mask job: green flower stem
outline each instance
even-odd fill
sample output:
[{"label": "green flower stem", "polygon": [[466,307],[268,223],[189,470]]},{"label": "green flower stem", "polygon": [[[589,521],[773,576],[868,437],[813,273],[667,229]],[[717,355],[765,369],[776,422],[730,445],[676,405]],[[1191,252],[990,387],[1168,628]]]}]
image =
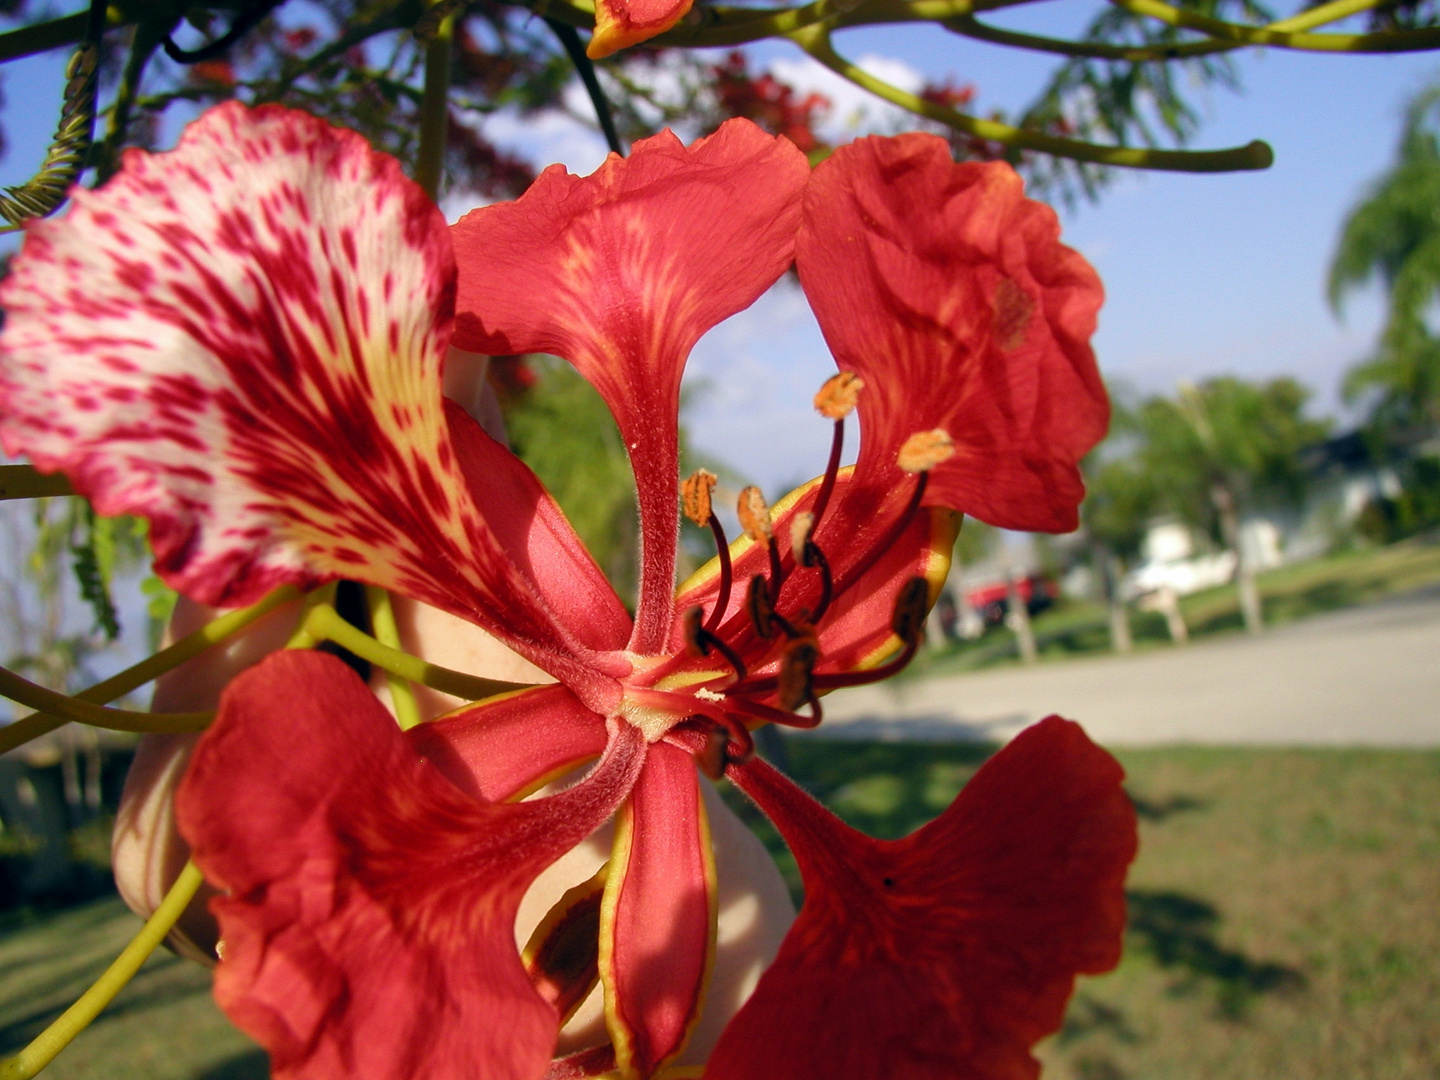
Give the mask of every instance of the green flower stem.
[{"label": "green flower stem", "polygon": [[1273,150],[1264,142],[1256,140],[1246,146],[1214,151],[1185,151],[1107,146],[1067,139],[967,115],[896,88],[858,68],[835,52],[825,28],[816,26],[788,36],[822,64],[870,92],[901,107],[977,137],[1020,149],[1029,149],[1102,165],[1186,172],[1224,172],[1268,168],[1273,161]]},{"label": "green flower stem", "polygon": [[76,494],[64,474],[42,474],[30,465],[0,465],[0,501],[19,499],[72,495]]},{"label": "green flower stem", "polygon": [[[103,705],[175,668],[212,646],[226,639],[281,605],[299,598],[301,594],[289,585],[273,591],[256,604],[222,615],[163,650],[66,700]],[[74,717],[53,714],[49,710],[29,715],[0,729],[0,754],[57,728]],[[129,714],[136,716],[155,714]]]},{"label": "green flower stem", "polygon": [[203,878],[193,863],[187,863],[160,905],[136,936],[104,973],[77,1001],[14,1057],[0,1061],[0,1080],[28,1080],[47,1066],[84,1028],[88,1026],[134,976],[145,961],[170,931],[198,890]]},{"label": "green flower stem", "polygon": [[[214,717],[212,712],[154,713],[109,708],[51,690],[32,682],[4,668],[0,668],[0,695],[61,720],[72,721],[113,730],[136,732],[174,732],[200,730]],[[0,730],[0,734],[7,735],[16,725],[12,724]]]},{"label": "green flower stem", "polygon": [[1173,26],[1197,30],[1219,39],[1241,45],[1256,45],[1310,51],[1365,53],[1386,53],[1431,50],[1440,47],[1440,27],[1403,31],[1356,34],[1316,34],[1234,24],[1184,11],[1158,0],[1110,0],[1116,5],[1135,14],[1152,17]]},{"label": "green flower stem", "polygon": [[472,701],[511,691],[529,688],[532,684],[514,683],[480,678],[428,663],[418,658],[385,645],[349,624],[330,605],[316,605],[305,617],[305,627],[314,638],[332,641],[382,669],[407,680]]},{"label": "green flower stem", "polygon": [[83,11],[72,15],[23,27],[0,34],[0,63],[6,62],[77,43],[84,37],[89,14]]},{"label": "green flower stem", "polygon": [[[389,591],[375,586],[366,586],[365,593],[375,639],[383,646],[399,652],[400,638]],[[417,702],[410,681],[387,669],[387,679],[397,720],[402,730],[406,730],[417,725],[421,719]]]},{"label": "green flower stem", "polygon": [[443,159],[447,133],[454,27],[454,14],[449,14],[441,20],[433,38],[428,43],[426,54],[424,92],[420,112],[419,144],[414,178],[433,200],[437,199],[443,171]]}]

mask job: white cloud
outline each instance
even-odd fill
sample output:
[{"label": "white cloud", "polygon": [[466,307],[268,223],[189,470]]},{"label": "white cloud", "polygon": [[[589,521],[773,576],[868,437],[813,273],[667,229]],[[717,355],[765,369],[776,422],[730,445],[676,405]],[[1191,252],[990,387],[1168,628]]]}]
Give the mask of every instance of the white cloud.
[{"label": "white cloud", "polygon": [[[915,126],[913,115],[879,98],[806,56],[798,59],[783,58],[773,61],[768,70],[776,78],[792,86],[803,95],[812,92],[820,94],[830,101],[831,107],[822,122],[815,127],[821,139],[834,143],[846,142],[860,135],[876,133],[887,134]],[[855,61],[856,65],[871,75],[907,92],[918,92],[926,82],[922,74],[901,60],[867,53]]]}]

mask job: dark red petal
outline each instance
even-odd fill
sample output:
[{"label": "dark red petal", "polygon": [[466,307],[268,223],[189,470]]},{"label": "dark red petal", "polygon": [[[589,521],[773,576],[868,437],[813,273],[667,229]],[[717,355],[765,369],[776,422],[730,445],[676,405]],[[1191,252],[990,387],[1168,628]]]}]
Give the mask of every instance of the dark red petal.
[{"label": "dark red petal", "polygon": [[792,257],[800,197],[810,171],[803,155],[788,141],[767,135],[747,120],[732,120],[686,149],[670,131],[637,143],[628,159],[612,156],[592,176],[580,178],[552,165],[518,201],[480,208],[452,228],[459,271],[455,345],[492,354],[543,352],[566,357],[598,388],[616,417],[635,471],[641,515],[643,552],[639,609],[632,648],[641,653],[659,652],[669,628],[677,531],[679,385],[689,350],[706,330],[753,302],[786,269]]},{"label": "dark red petal", "polygon": [[869,137],[843,147],[817,168],[806,193],[796,255],[801,281],[840,368],[862,376],[860,471],[884,483],[901,482],[894,457],[907,436],[941,427],[955,439],[955,455],[934,469],[926,499],[1007,528],[1052,531],[1073,530],[1083,490],[1076,465],[1108,428],[1108,402],[1089,342],[1103,294],[1099,278],[1081,255],[1059,243],[1059,221],[1050,207],[1024,198],[1022,181],[1005,163],[954,163],[945,142],[934,135],[908,134],[893,138]]},{"label": "dark red petal", "polygon": [[[455,265],[445,219],[392,158],[374,151],[364,139],[306,114],[273,106],[251,109],[232,102],[212,110],[187,129],[174,152],[127,155],[120,173],[97,192],[78,191],[66,217],[32,225],[3,292],[7,320],[0,346],[0,434],[9,453],[26,453],[43,470],[61,469],[104,514],[134,513],[149,518],[157,572],[178,591],[207,604],[248,604],[282,582],[309,585],[343,576],[382,585],[479,623],[551,670],[577,651],[490,527],[528,508],[504,503],[476,506],[461,475],[442,404],[440,372],[453,314]],[[615,620],[603,606],[594,618]]]},{"label": "dark red petal", "polygon": [[229,894],[215,902],[225,950],[216,975],[216,998],[233,1020],[268,1049],[276,1078],[314,1080],[532,1080],[543,1073],[555,1044],[558,1017],[530,986],[514,943],[514,920],[521,895],[542,869],[599,825],[630,790],[644,760],[644,742],[626,725],[619,725],[607,753],[585,780],[556,797],[496,805],[463,793],[418,755],[368,689],[337,659],[318,653],[285,651],[241,675],[226,690],[216,722],[202,739],[176,801],[180,826],[208,880]]},{"label": "dark red petal", "polygon": [[640,778],[617,821],[616,838],[601,917],[600,970],[605,992],[607,1022],[620,1066],[627,1074],[646,1078],[682,1050],[698,1018],[714,951],[716,927],[716,876],[698,774],[690,754],[665,742],[652,745]]},{"label": "dark red petal", "polygon": [[493,802],[510,800],[528,793],[602,753],[608,741],[605,720],[582,704],[569,689],[559,684],[536,687],[465,707],[432,722],[419,725],[406,733],[417,753],[434,764],[457,788]]},{"label": "dark red petal", "polygon": [[1121,786],[1124,772],[1073,723],[1052,716],[1022,733],[983,767],[940,818],[900,841],[877,841],[851,830],[760,760],[730,767],[729,774],[774,820],[795,854],[804,878],[806,902],[779,955],[712,1054],[706,1080],[870,1080],[882,1076],[916,1080],[1033,1080],[1040,1068],[1029,1052],[1035,1041],[1058,1029],[1076,974],[1106,971],[1118,962],[1125,921],[1124,876],[1136,849],[1135,813]]}]

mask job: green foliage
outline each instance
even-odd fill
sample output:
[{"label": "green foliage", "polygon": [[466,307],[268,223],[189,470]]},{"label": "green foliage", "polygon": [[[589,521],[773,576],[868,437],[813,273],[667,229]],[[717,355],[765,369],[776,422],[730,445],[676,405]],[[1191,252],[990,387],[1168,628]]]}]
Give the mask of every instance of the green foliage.
[{"label": "green foliage", "polygon": [[[1233,90],[1241,89],[1238,72],[1228,53],[1216,53],[1183,60],[1141,61],[1119,58],[1083,56],[1067,60],[1055,70],[1042,92],[1024,113],[1019,125],[1119,145],[1185,145],[1197,132],[1201,115],[1190,95],[1197,89],[1216,85]],[[1193,34],[1114,6],[1094,17],[1078,41],[1104,48],[1164,49],[1193,39]],[[1025,161],[1031,192],[1073,204],[1081,194],[1094,200],[1113,172],[1102,167],[1060,158],[1035,155]],[[1248,0],[1180,0],[1175,6],[1207,17],[1244,22],[1270,22],[1275,17],[1264,5]]]},{"label": "green foliage", "polygon": [[1392,431],[1417,426],[1429,428],[1440,422],[1440,343],[1427,321],[1440,297],[1440,139],[1440,88],[1440,84],[1422,91],[1408,105],[1395,165],[1375,182],[1344,223],[1330,269],[1329,294],[1332,306],[1339,312],[1348,294],[1375,280],[1388,292],[1388,317],[1375,355],[1347,373],[1345,395],[1353,400],[1368,396],[1373,399],[1373,419],[1379,428]]},{"label": "green foliage", "polygon": [[1139,555],[1150,522],[1156,514],[1160,501],[1160,493],[1151,475],[1136,457],[1122,457],[1104,461],[1093,461],[1085,468],[1087,492],[1082,508],[1083,524],[1091,538],[1105,547],[1119,559],[1128,561]]},{"label": "green foliage", "polygon": [[1243,508],[1265,503],[1295,502],[1303,495],[1306,477],[1298,456],[1301,449],[1326,437],[1330,423],[1304,415],[1309,390],[1292,377],[1280,377],[1258,385],[1227,375],[1184,387],[1175,398],[1154,397],[1142,403],[1134,418],[1140,443],[1136,465],[1156,493],[1155,509],[1173,512],[1194,525],[1218,536],[1226,499]]},{"label": "green foliage", "polygon": [[1381,543],[1390,543],[1440,526],[1440,458],[1421,457],[1408,462],[1401,470],[1402,491],[1396,498],[1384,497],[1373,501],[1365,507],[1357,523],[1360,532],[1368,539]]},{"label": "green foliage", "polygon": [[621,436],[602,397],[568,363],[550,358],[531,358],[538,382],[515,402],[507,413],[507,429],[512,448],[536,473],[555,498],[586,545],[623,598],[633,598],[637,583],[637,513],[633,478]]},{"label": "green foliage", "polygon": [[982,561],[992,553],[999,540],[999,531],[994,527],[972,517],[965,517],[956,539],[954,550],[954,558],[963,566],[971,565]]}]

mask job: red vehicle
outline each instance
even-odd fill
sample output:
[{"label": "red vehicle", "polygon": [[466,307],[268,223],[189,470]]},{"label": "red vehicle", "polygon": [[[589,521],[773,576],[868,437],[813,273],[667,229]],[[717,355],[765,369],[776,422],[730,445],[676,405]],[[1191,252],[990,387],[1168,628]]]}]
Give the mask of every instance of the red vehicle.
[{"label": "red vehicle", "polygon": [[[966,603],[982,617],[987,626],[1002,624],[1009,609],[1009,587],[1006,581],[1002,580],[983,585],[968,591],[965,596]],[[1041,575],[1031,575],[1016,581],[1015,586],[1020,598],[1025,602],[1028,614],[1035,615],[1051,606],[1060,593],[1055,581]]]}]

